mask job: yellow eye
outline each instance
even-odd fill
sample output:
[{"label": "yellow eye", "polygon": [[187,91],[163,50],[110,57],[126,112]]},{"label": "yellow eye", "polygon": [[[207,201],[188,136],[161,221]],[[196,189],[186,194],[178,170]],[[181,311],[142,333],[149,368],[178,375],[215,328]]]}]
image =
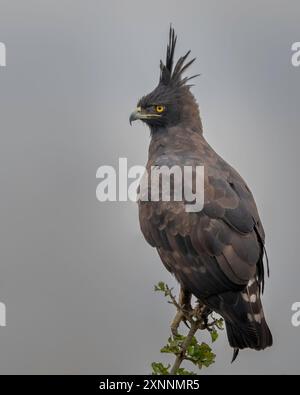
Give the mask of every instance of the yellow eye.
[{"label": "yellow eye", "polygon": [[159,105],[155,107],[155,109],[157,113],[161,113],[165,111],[165,107],[161,105]]}]

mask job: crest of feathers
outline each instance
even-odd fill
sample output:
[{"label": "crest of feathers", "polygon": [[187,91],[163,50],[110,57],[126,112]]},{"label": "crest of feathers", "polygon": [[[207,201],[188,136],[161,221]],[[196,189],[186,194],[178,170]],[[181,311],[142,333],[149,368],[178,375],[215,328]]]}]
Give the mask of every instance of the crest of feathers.
[{"label": "crest of feathers", "polygon": [[182,78],[183,73],[186,71],[189,66],[193,64],[196,59],[195,57],[186,63],[187,59],[190,54],[190,50],[183,56],[179,58],[173,70],[175,49],[177,40],[174,29],[170,25],[169,38],[169,42],[167,47],[166,64],[160,61],[160,71],[161,69],[160,78],[160,84],[167,86],[171,85],[173,87],[181,87],[185,86],[189,87],[193,85],[191,85],[186,83],[190,80],[199,76],[201,74],[197,74],[190,77],[186,77]]}]

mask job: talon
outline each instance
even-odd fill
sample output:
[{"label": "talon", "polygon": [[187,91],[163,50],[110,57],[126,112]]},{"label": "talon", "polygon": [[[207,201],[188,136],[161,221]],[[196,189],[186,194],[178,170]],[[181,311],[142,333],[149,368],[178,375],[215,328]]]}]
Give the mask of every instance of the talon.
[{"label": "talon", "polygon": [[187,328],[190,329],[191,328],[189,324],[188,324],[186,320],[183,320],[184,323]]},{"label": "talon", "polygon": [[178,329],[181,322],[182,321],[184,320],[184,316],[182,312],[180,311],[178,311],[174,319],[171,324],[171,331],[173,335],[174,336],[178,335]]},{"label": "talon", "polygon": [[190,327],[187,322],[186,317],[186,315],[190,315],[191,314],[193,310],[191,304],[191,294],[183,289],[184,288],[181,288],[179,297],[179,301],[178,303],[181,307],[183,311],[177,311],[177,313],[174,319],[171,324],[171,331],[173,335],[174,336],[178,335],[178,329],[181,322],[182,322],[186,325],[189,330],[191,328]]}]

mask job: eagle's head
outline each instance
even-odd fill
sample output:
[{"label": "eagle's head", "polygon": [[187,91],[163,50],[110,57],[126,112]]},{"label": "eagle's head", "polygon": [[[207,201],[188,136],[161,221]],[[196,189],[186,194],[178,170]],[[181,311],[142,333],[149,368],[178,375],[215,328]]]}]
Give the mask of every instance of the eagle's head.
[{"label": "eagle's head", "polygon": [[154,132],[163,128],[185,123],[194,128],[202,129],[198,106],[196,101],[190,90],[191,85],[186,82],[199,75],[181,78],[186,69],[196,60],[194,59],[187,61],[190,51],[183,56],[179,58],[174,68],[174,55],[177,38],[175,34],[174,29],[170,26],[169,41],[167,48],[166,63],[160,62],[160,78],[158,86],[149,94],[141,98],[138,103],[136,109],[130,116],[130,124],[136,120],[141,120],[149,126],[152,132]]}]

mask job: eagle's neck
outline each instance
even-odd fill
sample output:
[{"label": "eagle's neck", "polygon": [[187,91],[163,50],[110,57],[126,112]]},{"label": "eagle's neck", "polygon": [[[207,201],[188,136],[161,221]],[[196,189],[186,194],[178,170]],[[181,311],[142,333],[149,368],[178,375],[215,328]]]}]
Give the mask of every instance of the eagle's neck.
[{"label": "eagle's neck", "polygon": [[202,134],[202,126],[191,124],[182,124],[157,130],[151,137],[151,141],[149,147],[148,159],[151,162],[157,158],[161,157],[165,157],[182,158],[180,159],[195,157],[200,146],[207,146],[207,143]]}]

